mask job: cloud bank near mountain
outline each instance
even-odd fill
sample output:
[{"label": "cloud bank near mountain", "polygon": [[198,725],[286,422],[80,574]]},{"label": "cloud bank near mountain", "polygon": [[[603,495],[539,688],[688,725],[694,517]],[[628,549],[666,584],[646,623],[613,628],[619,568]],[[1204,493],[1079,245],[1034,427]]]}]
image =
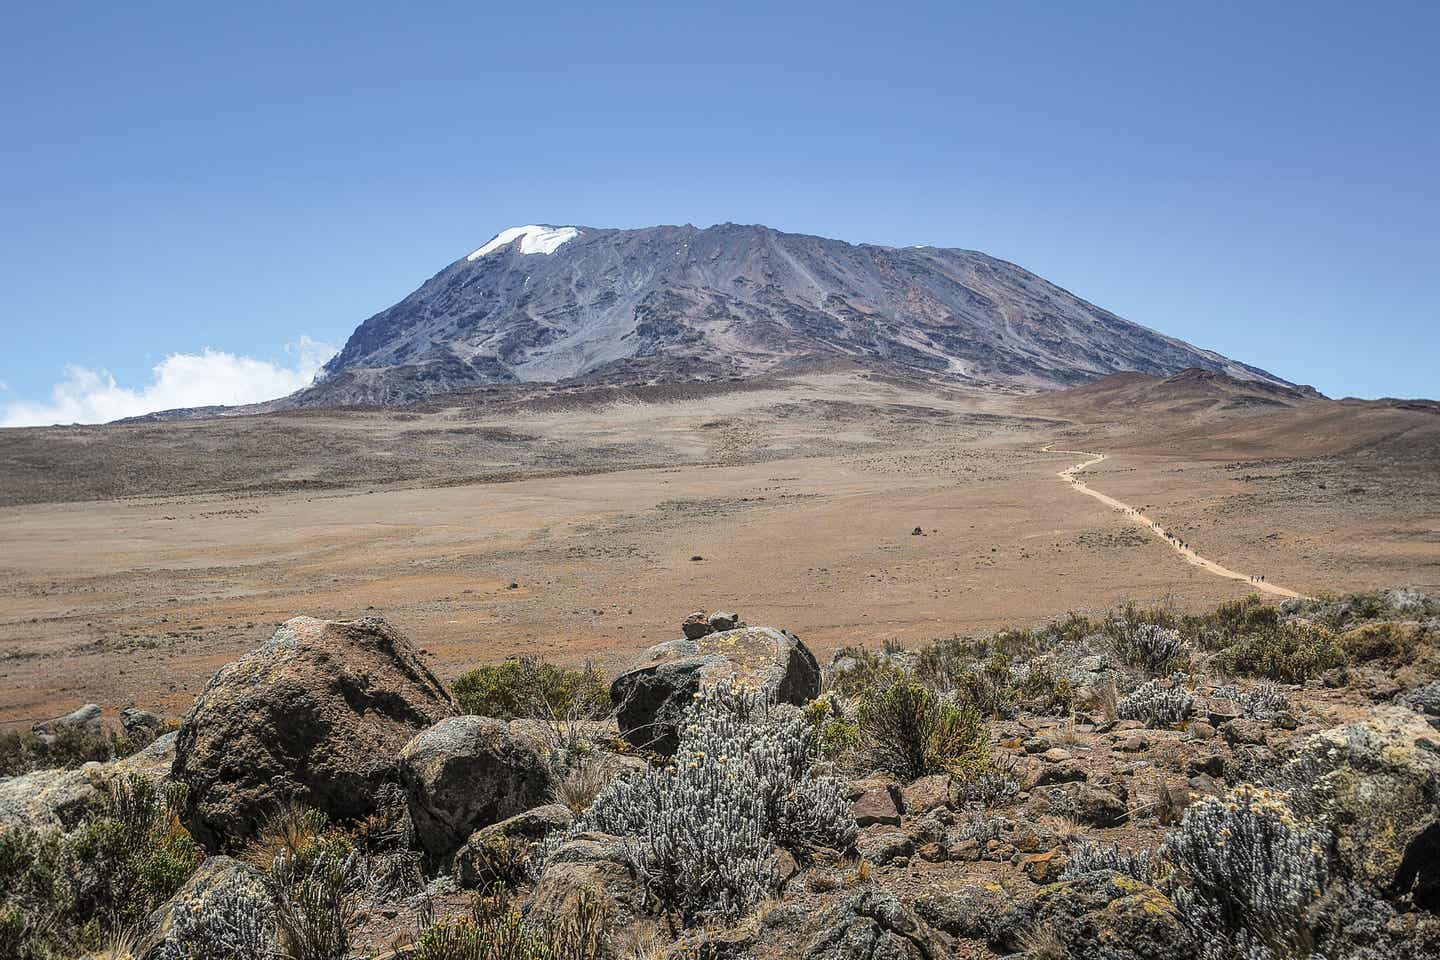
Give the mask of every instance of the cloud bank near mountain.
[{"label": "cloud bank near mountain", "polygon": [[171,353],[153,367],[150,382],[140,386],[121,385],[107,370],[72,364],[65,366],[63,378],[52,386],[47,400],[36,402],[12,399],[0,405],[0,428],[77,423],[101,423],[167,409],[251,403],[289,394],[309,384],[323,363],[336,351],[334,347],[302,335],[297,342],[285,345],[286,361],[274,362],[206,347],[196,353]]}]

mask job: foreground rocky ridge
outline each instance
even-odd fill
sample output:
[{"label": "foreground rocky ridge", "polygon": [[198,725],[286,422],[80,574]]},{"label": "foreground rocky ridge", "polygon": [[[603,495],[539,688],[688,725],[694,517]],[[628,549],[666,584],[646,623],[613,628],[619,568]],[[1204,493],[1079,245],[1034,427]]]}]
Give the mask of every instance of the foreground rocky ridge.
[{"label": "foreground rocky ridge", "polygon": [[[33,958],[77,956],[122,916],[135,916],[140,941],[125,948],[145,960],[218,955],[241,958],[412,955],[426,960],[504,956],[499,943],[524,943],[535,957],[1022,957],[1372,960],[1436,956],[1440,938],[1440,603],[1411,591],[1334,602],[1236,603],[1204,618],[1126,609],[1099,623],[1072,618],[1040,631],[940,641],[917,651],[845,649],[822,672],[800,639],[723,614],[688,617],[684,639],[657,646],[607,687],[595,674],[524,662],[479,669],[448,689],[419,665],[410,644],[384,621],[288,621],[268,643],[220,671],[179,728],[132,758],[0,779],[0,927]],[[123,880],[134,903],[108,906],[95,885]],[[119,834],[146,853],[143,862],[99,839]],[[66,936],[65,917],[88,909],[94,925]],[[48,875],[45,864],[73,864],[73,883]],[[98,710],[58,724],[98,724]]]}]

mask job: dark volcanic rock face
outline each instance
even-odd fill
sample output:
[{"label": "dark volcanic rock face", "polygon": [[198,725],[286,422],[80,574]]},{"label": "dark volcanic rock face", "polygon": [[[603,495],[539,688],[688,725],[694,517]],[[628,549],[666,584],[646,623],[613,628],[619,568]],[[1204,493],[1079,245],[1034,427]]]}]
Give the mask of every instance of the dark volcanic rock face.
[{"label": "dark volcanic rock face", "polygon": [[840,360],[902,368],[949,381],[1045,388],[1068,385],[1123,370],[1165,375],[1196,366],[1242,378],[1277,381],[1268,374],[1121,319],[1012,264],[967,250],[859,245],[754,226],[724,224],[706,229],[667,226],[636,230],[582,228],[556,245],[537,235],[491,245],[449,266],[401,302],[364,322],[325,369],[325,379],[293,397],[289,405],[398,402],[488,383],[564,380],[577,377],[667,378],[754,375],[791,361]]}]

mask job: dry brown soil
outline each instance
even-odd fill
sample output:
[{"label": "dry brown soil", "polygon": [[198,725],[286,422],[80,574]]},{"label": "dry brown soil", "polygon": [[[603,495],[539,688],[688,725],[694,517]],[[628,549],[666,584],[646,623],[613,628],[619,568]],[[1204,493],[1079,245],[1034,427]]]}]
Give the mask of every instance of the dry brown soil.
[{"label": "dry brown soil", "polygon": [[1422,410],[1388,413],[1339,405],[1230,415],[1102,410],[1071,402],[944,390],[846,371],[765,382],[663,390],[466,397],[406,411],[342,411],[189,422],[0,432],[0,724],[30,722],[94,700],[111,712],[131,703],[177,716],[213,671],[293,616],[386,616],[408,633],[447,679],[476,664],[523,652],[614,669],[641,647],[676,635],[678,621],[695,608],[738,610],[749,622],[790,627],[823,655],[840,644],[906,641],[1048,619],[1072,611],[1099,612],[1125,599],[1197,608],[1247,594],[1248,585],[1208,574],[1116,512],[1056,477],[1078,458],[1043,446],[1108,453],[1084,474],[1091,487],[1142,509],[1216,562],[1313,595],[1404,583],[1440,589],[1440,459],[1430,447],[1440,416]]}]

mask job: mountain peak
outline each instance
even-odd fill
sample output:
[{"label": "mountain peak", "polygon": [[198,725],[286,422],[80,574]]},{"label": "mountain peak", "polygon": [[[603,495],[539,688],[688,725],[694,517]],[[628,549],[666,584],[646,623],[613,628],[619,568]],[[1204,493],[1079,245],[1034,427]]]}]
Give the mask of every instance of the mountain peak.
[{"label": "mountain peak", "polygon": [[520,253],[525,255],[540,254],[551,255],[559,246],[579,235],[579,230],[575,227],[556,227],[545,225],[524,225],[505,229],[484,245],[467,256],[466,260],[472,262],[516,241],[520,240]]},{"label": "mountain peak", "polygon": [[[569,381],[647,382],[751,376],[798,362],[841,361],[943,382],[1013,390],[1059,389],[1127,370],[1163,377],[1196,367],[1241,379],[1289,385],[1268,373],[1127,321],[1011,263],[972,250],[856,244],[751,225],[727,223],[709,227],[663,226],[627,230],[533,225],[507,228],[465,258],[449,265],[404,300],[363,322],[325,369],[325,378],[294,401],[307,404],[399,402],[490,383]],[[498,254],[517,245],[521,258]]]}]

